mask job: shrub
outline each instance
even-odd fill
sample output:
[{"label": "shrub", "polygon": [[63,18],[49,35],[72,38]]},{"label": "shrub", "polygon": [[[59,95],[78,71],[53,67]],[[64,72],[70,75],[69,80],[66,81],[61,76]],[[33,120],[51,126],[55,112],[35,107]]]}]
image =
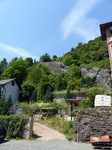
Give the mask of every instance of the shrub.
[{"label": "shrub", "polygon": [[65,96],[65,100],[72,98],[71,97],[70,88],[68,86],[67,91]]},{"label": "shrub", "polygon": [[60,98],[64,98],[66,94],[66,90],[62,91],[57,91],[53,92],[54,99]]},{"label": "shrub", "polygon": [[11,97],[10,96],[8,100],[7,101],[4,97],[0,99],[0,115],[8,115],[9,108],[11,107],[12,103]]},{"label": "shrub", "polygon": [[88,99],[87,100],[81,101],[79,105],[79,108],[83,108],[94,107],[94,101],[92,101]]},{"label": "shrub", "polygon": [[63,132],[66,136],[66,137],[69,141],[73,140],[74,124],[74,122],[72,121],[65,121],[64,123],[63,121],[62,128],[62,134]]},{"label": "shrub", "polygon": [[7,138],[22,138],[22,133],[25,128],[25,126],[28,121],[28,117],[27,117],[23,115],[18,115],[10,116],[6,116],[0,115],[0,123],[4,124],[3,125],[7,130],[7,136],[6,134]]}]

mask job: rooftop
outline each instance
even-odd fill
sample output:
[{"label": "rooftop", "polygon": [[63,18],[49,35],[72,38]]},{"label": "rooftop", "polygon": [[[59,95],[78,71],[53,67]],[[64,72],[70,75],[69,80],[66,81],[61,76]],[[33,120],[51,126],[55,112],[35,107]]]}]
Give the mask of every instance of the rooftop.
[{"label": "rooftop", "polygon": [[109,23],[102,24],[101,23],[100,28],[102,40],[106,40],[107,39],[106,34],[106,30],[108,30],[109,29],[112,33],[112,22],[107,22]]},{"label": "rooftop", "polygon": [[4,85],[16,79],[14,77],[13,79],[1,80],[0,81],[0,85]]}]

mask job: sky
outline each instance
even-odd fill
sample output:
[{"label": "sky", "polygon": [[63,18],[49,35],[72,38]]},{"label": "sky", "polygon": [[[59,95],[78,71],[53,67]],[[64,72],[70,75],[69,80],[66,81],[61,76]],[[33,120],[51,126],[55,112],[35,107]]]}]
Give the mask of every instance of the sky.
[{"label": "sky", "polygon": [[8,62],[15,57],[23,57],[24,60],[27,57],[31,57],[34,59],[38,60],[43,54],[47,53],[52,58],[53,55],[57,55],[58,58],[70,51],[72,47],[75,48],[79,42],[86,43],[90,40],[93,40],[97,37],[101,35],[99,25],[105,23],[112,21],[112,0],[0,0],[0,62],[4,58],[6,58]]}]

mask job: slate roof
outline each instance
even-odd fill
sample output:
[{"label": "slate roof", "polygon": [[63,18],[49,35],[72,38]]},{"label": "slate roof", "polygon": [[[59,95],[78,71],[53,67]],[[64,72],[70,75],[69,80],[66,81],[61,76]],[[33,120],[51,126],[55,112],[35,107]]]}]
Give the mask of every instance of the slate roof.
[{"label": "slate roof", "polygon": [[13,79],[1,80],[0,81],[0,85],[4,85],[16,79],[17,78],[13,78]]}]

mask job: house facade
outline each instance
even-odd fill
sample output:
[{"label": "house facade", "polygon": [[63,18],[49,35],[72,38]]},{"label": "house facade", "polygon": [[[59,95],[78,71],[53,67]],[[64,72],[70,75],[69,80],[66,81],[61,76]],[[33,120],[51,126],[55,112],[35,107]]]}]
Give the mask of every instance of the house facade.
[{"label": "house facade", "polygon": [[4,95],[5,99],[8,99],[11,95],[12,102],[13,104],[16,103],[17,99],[18,101],[19,93],[19,87],[15,78],[11,79],[5,80],[0,80],[0,97],[3,97]]}]

